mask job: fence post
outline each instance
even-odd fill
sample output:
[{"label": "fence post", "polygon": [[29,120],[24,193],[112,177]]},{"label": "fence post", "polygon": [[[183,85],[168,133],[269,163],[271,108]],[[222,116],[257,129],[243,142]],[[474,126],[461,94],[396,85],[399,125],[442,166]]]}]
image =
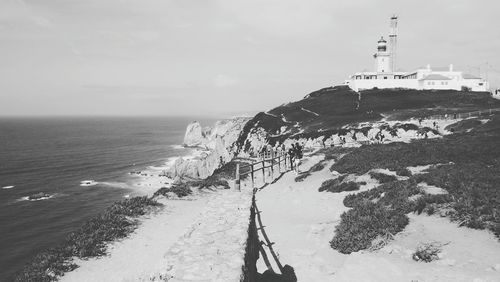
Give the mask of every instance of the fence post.
[{"label": "fence post", "polygon": [[278,155],[278,173],[281,173],[281,151]]},{"label": "fence post", "polygon": [[287,171],[287,154],[285,153],[283,154],[284,162],[284,171]]},{"label": "fence post", "polygon": [[254,163],[252,163],[251,166],[251,178],[252,190],[254,187]]},{"label": "fence post", "polygon": [[271,148],[270,156],[271,154],[270,158],[271,156],[271,178],[273,181],[274,177],[274,152]]},{"label": "fence post", "polygon": [[238,162],[236,165],[236,173],[235,188],[236,190],[241,191],[240,182],[240,165]]},{"label": "fence post", "polygon": [[262,166],[263,178],[263,183],[266,183],[265,178],[265,161],[263,158],[262,162]]}]

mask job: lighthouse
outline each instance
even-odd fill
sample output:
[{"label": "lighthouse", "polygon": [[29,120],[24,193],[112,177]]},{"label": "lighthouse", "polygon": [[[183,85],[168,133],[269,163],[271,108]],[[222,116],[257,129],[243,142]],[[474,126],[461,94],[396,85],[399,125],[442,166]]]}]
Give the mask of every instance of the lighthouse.
[{"label": "lighthouse", "polygon": [[381,37],[377,45],[377,51],[374,55],[376,67],[376,72],[381,73],[390,73],[392,72],[391,63],[391,54],[387,49],[387,41],[382,37]]},{"label": "lighthouse", "polygon": [[390,24],[389,43],[389,48],[391,63],[391,68],[393,72],[396,72],[396,61],[397,41],[397,31],[398,17],[395,15],[393,15],[390,20]]}]

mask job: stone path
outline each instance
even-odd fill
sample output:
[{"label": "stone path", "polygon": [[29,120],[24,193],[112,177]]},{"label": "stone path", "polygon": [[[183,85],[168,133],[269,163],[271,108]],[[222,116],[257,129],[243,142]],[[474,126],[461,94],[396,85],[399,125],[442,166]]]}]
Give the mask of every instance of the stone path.
[{"label": "stone path", "polygon": [[243,186],[241,192],[233,190],[224,190],[212,196],[207,205],[195,222],[188,230],[164,255],[164,264],[159,272],[153,274],[149,277],[142,277],[140,281],[168,281],[172,282],[189,281],[205,281],[230,282],[239,281],[242,273],[249,222],[252,194],[252,190]]}]

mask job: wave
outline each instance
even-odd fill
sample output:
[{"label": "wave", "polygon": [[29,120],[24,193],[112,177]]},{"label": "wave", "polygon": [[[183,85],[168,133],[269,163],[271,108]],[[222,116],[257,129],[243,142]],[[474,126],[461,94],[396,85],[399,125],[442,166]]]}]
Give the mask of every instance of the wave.
[{"label": "wave", "polygon": [[127,189],[132,187],[128,184],[124,182],[98,182],[99,185],[109,186],[110,187],[116,188],[120,188]]},{"label": "wave", "polygon": [[84,180],[80,182],[80,186],[94,186],[98,184],[99,183],[93,180]]},{"label": "wave", "polygon": [[22,197],[16,200],[19,201],[32,201],[30,202],[45,200],[53,198],[58,194],[52,194],[42,193],[38,193],[40,194],[35,194],[28,196]]},{"label": "wave", "polygon": [[2,189],[11,189],[15,187],[16,186],[13,185],[9,186],[3,186]]},{"label": "wave", "polygon": [[170,147],[176,150],[181,150],[186,149],[186,147],[182,145],[177,144],[175,145],[171,145]]}]

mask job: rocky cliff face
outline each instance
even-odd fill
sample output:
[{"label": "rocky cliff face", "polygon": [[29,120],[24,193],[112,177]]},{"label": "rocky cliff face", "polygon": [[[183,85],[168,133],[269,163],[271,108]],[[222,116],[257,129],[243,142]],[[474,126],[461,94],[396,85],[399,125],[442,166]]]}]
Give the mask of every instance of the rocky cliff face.
[{"label": "rocky cliff face", "polygon": [[184,141],[185,146],[197,147],[197,152],[196,156],[189,158],[180,158],[176,160],[174,164],[167,173],[168,176],[174,178],[205,178],[209,176],[220,166],[222,162],[229,162],[235,155],[237,146],[235,144],[244,126],[250,118],[240,117],[231,119],[218,121],[213,127],[202,128],[199,122],[194,122],[188,125],[185,136]]},{"label": "rocky cliff face", "polygon": [[202,128],[199,122],[195,121],[188,125],[186,131],[183,144],[185,146],[192,147],[201,145],[204,141],[204,135],[202,131]]},{"label": "rocky cliff face", "polygon": [[396,89],[375,89],[358,92],[353,91],[347,87],[339,86],[326,88],[310,93],[301,100],[285,104],[265,112],[259,113],[246,124],[237,142],[238,150],[240,154],[252,155],[260,151],[262,147],[269,145],[276,146],[283,144],[288,147],[292,142],[299,142],[306,146],[318,147],[331,145],[356,146],[368,142],[378,142],[377,137],[383,136],[384,141],[405,141],[415,138],[431,138],[449,133],[442,130],[444,124],[436,121],[441,130],[435,130],[433,122],[420,124],[417,118],[439,114],[452,113],[458,111],[470,111],[500,107],[500,102],[494,99],[487,93],[475,93],[445,90],[439,91]]},{"label": "rocky cliff face", "polygon": [[265,146],[279,146],[284,144],[288,149],[292,143],[299,142],[305,147],[319,147],[335,145],[350,146],[359,146],[363,144],[384,141],[396,142],[400,141],[405,142],[415,138],[434,138],[450,133],[443,130],[446,122],[436,121],[439,129],[435,127],[434,121],[421,123],[417,121],[419,117],[454,112],[458,110],[467,111],[500,107],[500,102],[487,93],[471,93],[456,91],[424,91],[397,89],[371,90],[355,92],[347,87],[338,86],[326,88],[310,93],[301,100],[285,104],[266,112],[262,112],[251,118],[238,118],[220,121],[210,128],[203,128],[197,121],[187,127],[184,145],[200,147],[198,156],[190,159],[180,158],[170,171],[170,176],[181,177],[206,178],[223,162],[229,161],[237,154],[243,156],[254,156]]}]

